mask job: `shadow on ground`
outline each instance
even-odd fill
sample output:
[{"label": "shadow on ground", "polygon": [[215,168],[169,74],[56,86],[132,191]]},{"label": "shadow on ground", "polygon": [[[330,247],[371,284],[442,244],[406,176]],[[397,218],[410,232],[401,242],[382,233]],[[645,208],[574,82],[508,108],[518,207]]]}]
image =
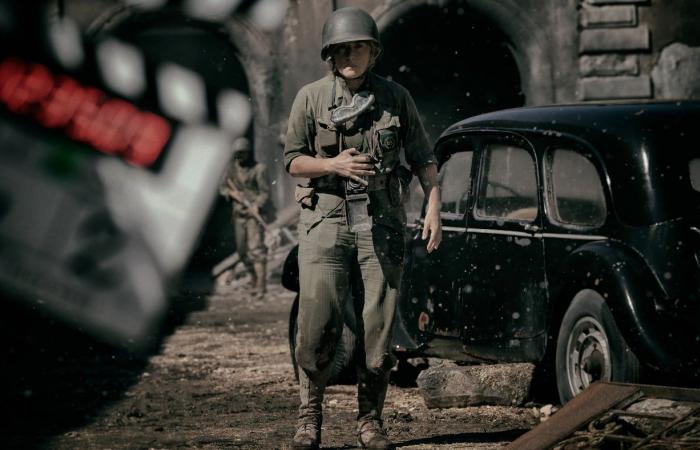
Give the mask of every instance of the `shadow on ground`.
[{"label": "shadow on ground", "polygon": [[395,442],[396,448],[420,445],[442,445],[449,444],[485,443],[491,442],[495,443],[500,442],[510,442],[529,430],[506,430],[508,431],[485,433],[464,433],[448,434],[430,437],[399,442]]},{"label": "shadow on ground", "polygon": [[[398,449],[405,447],[438,445],[480,443],[478,444],[490,443],[509,442],[514,440],[529,430],[509,430],[500,432],[482,433],[461,433],[440,435],[427,438],[399,441],[394,441],[394,447]],[[340,447],[320,447],[325,450],[343,450],[357,448],[352,446],[347,445]]]},{"label": "shadow on ground", "polygon": [[89,336],[12,302],[5,301],[3,314],[0,318],[0,339],[3,344],[0,350],[0,364],[3,368],[0,375],[0,400],[3,406],[4,418],[0,423],[0,431],[3,437],[3,448],[43,448],[51,438],[88,423],[102,410],[121,398],[124,394],[139,378],[147,364],[149,356],[160,352],[163,341],[184,321],[188,314],[206,308],[206,289],[209,285],[198,279],[192,279],[177,289],[177,293],[170,296],[170,307],[160,333],[154,337],[150,349],[138,354],[127,352],[102,343]]}]

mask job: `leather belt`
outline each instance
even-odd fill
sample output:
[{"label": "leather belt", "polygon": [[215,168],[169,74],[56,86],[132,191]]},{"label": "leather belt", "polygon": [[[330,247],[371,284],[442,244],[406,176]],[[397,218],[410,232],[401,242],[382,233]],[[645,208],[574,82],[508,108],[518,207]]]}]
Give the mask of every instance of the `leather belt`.
[{"label": "leather belt", "polygon": [[[321,193],[326,193],[345,197],[345,193],[344,180],[340,178],[336,178],[330,182],[330,180],[326,177],[320,177],[314,184],[315,191]],[[384,190],[388,189],[389,179],[390,174],[378,174],[373,176],[368,177],[368,182],[367,191],[370,192]]]}]

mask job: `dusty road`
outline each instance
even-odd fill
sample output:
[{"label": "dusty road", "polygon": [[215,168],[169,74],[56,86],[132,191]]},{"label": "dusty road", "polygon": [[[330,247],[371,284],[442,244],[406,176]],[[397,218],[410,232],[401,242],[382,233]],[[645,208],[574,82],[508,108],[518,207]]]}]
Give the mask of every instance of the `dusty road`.
[{"label": "dusty road", "polygon": [[[286,340],[288,311],[294,296],[274,285],[265,300],[253,300],[245,289],[234,289],[200,298],[195,296],[181,300],[201,303],[165,341],[158,353],[143,361],[90,348],[81,355],[51,356],[54,364],[37,363],[33,376],[16,378],[12,383],[13,391],[11,418],[3,421],[4,448],[101,449],[259,449],[288,448],[294,428],[297,393]],[[385,408],[386,426],[397,447],[409,449],[498,449],[538,422],[530,408],[493,407],[427,410],[417,389],[391,386]],[[355,391],[352,386],[329,387],[325,405],[323,448],[351,448],[355,445],[354,420],[356,412]]]}]

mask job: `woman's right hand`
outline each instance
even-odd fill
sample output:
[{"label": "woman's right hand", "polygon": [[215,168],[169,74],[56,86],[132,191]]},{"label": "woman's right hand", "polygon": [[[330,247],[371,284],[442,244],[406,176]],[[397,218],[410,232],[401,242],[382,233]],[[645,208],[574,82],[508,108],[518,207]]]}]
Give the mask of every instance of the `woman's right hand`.
[{"label": "woman's right hand", "polygon": [[337,175],[354,180],[366,186],[369,183],[363,177],[375,175],[374,166],[371,162],[370,156],[366,154],[362,154],[355,148],[349,148],[341,152],[335,157],[327,159],[328,171]]}]

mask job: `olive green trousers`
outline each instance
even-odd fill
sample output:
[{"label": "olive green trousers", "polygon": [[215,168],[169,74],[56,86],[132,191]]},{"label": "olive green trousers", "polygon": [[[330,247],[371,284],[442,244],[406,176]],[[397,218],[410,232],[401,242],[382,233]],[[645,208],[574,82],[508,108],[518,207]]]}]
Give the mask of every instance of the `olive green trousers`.
[{"label": "olive green trousers", "polygon": [[[302,210],[299,232],[299,267],[300,287],[298,325],[295,356],[300,368],[300,388],[301,404],[299,414],[301,420],[312,417],[320,418],[323,394],[337,345],[343,330],[346,302],[353,302],[356,318],[352,327],[358,339],[357,357],[359,418],[380,418],[388,381],[388,374],[395,362],[391,349],[392,331],[403,263],[404,242],[402,232],[380,225],[374,225],[371,231],[351,232],[344,215],[344,201],[338,197],[321,199],[316,210]],[[328,201],[332,201],[339,206],[335,209]],[[355,297],[350,291],[355,285]]]}]

